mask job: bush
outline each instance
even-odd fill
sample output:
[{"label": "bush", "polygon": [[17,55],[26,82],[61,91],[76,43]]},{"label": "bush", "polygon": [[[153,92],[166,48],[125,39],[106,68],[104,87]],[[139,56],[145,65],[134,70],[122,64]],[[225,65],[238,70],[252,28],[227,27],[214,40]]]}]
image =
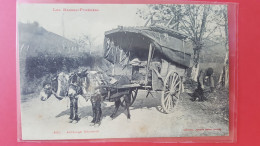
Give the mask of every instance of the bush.
[{"label": "bush", "polygon": [[86,53],[82,53],[79,55],[70,56],[54,55],[53,55],[41,53],[37,56],[31,57],[27,57],[25,63],[25,69],[24,73],[21,73],[22,83],[22,87],[21,89],[23,94],[28,94],[33,93],[39,90],[38,87],[42,88],[42,82],[51,76],[53,76],[59,73],[60,72],[72,72],[77,69],[82,67],[87,68],[92,68],[97,65],[98,65],[102,66],[102,57],[92,56],[90,54]]}]

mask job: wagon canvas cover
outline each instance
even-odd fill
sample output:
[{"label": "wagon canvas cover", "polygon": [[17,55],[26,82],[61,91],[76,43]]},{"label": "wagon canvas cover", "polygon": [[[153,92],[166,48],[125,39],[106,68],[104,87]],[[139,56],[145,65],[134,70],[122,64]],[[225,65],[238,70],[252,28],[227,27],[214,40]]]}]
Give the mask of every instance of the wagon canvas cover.
[{"label": "wagon canvas cover", "polygon": [[[120,46],[123,50],[127,51],[132,50],[137,52],[143,49],[147,50],[147,54],[148,54],[149,46],[150,42],[155,44],[155,48],[158,53],[161,53],[161,57],[167,59],[171,62],[184,66],[185,68],[190,67],[190,62],[191,56],[187,51],[187,46],[184,45],[184,41],[186,40],[187,36],[177,31],[163,27],[156,26],[146,27],[120,27],[120,26],[116,29],[115,29],[105,32],[105,37],[106,37],[114,41],[116,41],[117,45]],[[113,58],[109,56],[114,56],[115,52],[109,50],[107,45],[104,45],[105,58],[106,57],[107,57],[109,61],[113,62]]]},{"label": "wagon canvas cover", "polygon": [[[141,138],[145,141],[149,138],[162,142],[168,138],[179,137],[229,137],[229,69],[228,40],[225,32],[227,24],[225,14],[227,14],[227,6],[215,4],[206,5],[202,4],[106,4],[50,4],[24,3],[17,1],[17,32],[18,100],[19,140],[88,140],[105,141],[109,139],[113,141],[130,141],[134,138]],[[101,110],[101,122],[93,124],[95,107],[91,99],[95,96],[99,97],[100,92],[96,92],[99,87],[112,84],[111,88],[107,87],[102,91]],[[121,80],[115,76],[120,74],[128,78],[124,85],[116,82]],[[78,113],[78,120],[73,120],[70,115]],[[77,100],[71,97],[72,93],[77,93]],[[114,101],[121,102],[118,110]],[[116,115],[111,118],[112,112],[117,111]],[[112,92],[119,96],[113,97]],[[130,117],[127,109],[129,105]],[[75,91],[68,87],[73,86]],[[120,91],[125,91],[121,96]]]}]

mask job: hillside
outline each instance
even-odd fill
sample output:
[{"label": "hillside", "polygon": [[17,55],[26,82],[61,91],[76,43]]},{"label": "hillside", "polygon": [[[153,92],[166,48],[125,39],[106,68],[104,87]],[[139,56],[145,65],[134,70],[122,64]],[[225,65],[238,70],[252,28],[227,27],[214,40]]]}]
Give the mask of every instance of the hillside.
[{"label": "hillside", "polygon": [[40,26],[37,22],[31,23],[23,23],[19,22],[18,25],[18,30],[19,48],[20,54],[25,54],[28,56],[36,56],[40,53],[42,53],[57,54],[57,53],[65,55],[73,52],[73,50],[77,50],[77,44],[63,37],[52,32],[47,31],[46,29]]},{"label": "hillside", "polygon": [[71,72],[75,71],[80,68],[88,68],[94,70],[98,70],[95,68],[101,68],[107,71],[109,64],[103,58],[101,53],[90,53],[88,49],[86,48],[79,47],[79,45],[73,42],[68,39],[54,33],[48,31],[44,28],[39,26],[40,25],[36,22],[32,23],[26,23],[28,24],[20,23],[18,24],[19,54],[20,73],[21,83],[21,90],[23,94],[27,94],[35,92],[41,88],[43,82],[48,76],[57,74],[59,72],[64,71]]}]

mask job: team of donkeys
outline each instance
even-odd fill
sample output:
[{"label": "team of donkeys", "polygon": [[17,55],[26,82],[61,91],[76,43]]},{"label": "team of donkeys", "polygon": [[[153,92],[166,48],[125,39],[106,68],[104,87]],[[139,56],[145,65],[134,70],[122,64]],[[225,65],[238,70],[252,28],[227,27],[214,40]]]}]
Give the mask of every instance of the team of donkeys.
[{"label": "team of donkeys", "polygon": [[78,98],[83,97],[87,101],[90,99],[92,106],[93,120],[91,121],[92,125],[100,125],[102,116],[102,111],[101,104],[105,99],[111,102],[115,102],[115,108],[110,118],[114,119],[120,105],[124,105],[124,106],[127,111],[127,118],[130,119],[130,114],[129,107],[131,103],[131,98],[132,88],[126,88],[123,89],[119,88],[114,88],[126,84],[130,84],[130,79],[126,76],[110,76],[103,72],[97,71],[89,71],[87,69],[71,73],[60,72],[58,75],[47,80],[43,84],[43,88],[40,93],[40,99],[45,102],[53,94],[57,99],[61,100],[67,97],[70,99],[70,114],[69,118],[71,122],[76,121],[77,123],[80,119],[78,112]]}]

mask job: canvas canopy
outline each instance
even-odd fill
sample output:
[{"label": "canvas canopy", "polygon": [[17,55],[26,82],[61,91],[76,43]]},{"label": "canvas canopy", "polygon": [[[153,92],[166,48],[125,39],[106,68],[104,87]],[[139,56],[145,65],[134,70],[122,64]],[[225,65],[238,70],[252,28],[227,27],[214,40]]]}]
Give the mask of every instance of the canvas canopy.
[{"label": "canvas canopy", "polygon": [[121,50],[132,59],[136,57],[139,58],[147,59],[148,54],[149,50],[149,47],[152,43],[154,50],[154,58],[159,58],[164,59],[170,62],[181,66],[185,68],[190,67],[191,54],[184,52],[188,49],[185,48],[185,40],[187,36],[181,33],[174,30],[156,26],[157,27],[119,27],[115,29],[105,32],[104,50],[105,54],[105,58],[110,62],[115,63],[117,59],[114,58],[120,58],[120,53],[116,53]]}]

